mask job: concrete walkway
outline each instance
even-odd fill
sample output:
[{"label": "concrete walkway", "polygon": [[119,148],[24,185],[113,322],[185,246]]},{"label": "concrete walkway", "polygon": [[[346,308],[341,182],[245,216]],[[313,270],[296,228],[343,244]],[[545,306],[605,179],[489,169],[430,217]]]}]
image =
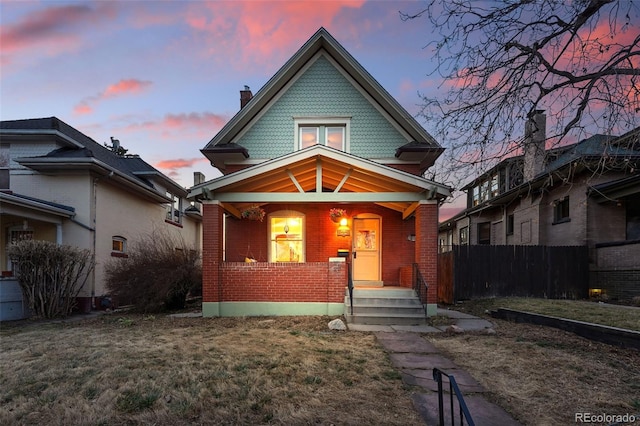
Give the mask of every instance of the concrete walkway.
[{"label": "concrete walkway", "polygon": [[[438,424],[438,402],[437,383],[433,378],[433,368],[437,367],[446,373],[454,376],[463,394],[467,406],[476,425],[499,425],[503,426],[520,425],[509,414],[500,407],[488,401],[484,395],[486,391],[473,377],[450,360],[440,354],[433,344],[424,339],[421,333],[441,333],[449,326],[381,326],[348,324],[348,329],[353,330],[374,332],[376,338],[389,354],[392,363],[399,371],[405,384],[418,387],[420,390],[412,395],[413,405],[428,425]],[[494,327],[491,322],[467,314],[438,308],[438,315],[447,316],[453,319],[453,323],[465,331],[479,331]],[[445,424],[451,424],[449,409],[448,379],[443,379],[445,415]],[[458,425],[459,417],[458,405],[454,398],[454,414]]]}]

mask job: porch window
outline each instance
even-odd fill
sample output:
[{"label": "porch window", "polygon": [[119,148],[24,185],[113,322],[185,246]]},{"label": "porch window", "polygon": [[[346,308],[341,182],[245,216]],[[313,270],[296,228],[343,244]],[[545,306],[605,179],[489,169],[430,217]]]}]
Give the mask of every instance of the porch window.
[{"label": "porch window", "polygon": [[269,262],[305,262],[305,229],[304,224],[305,216],[299,212],[291,211],[280,211],[269,214],[269,237],[270,241],[269,250]]},{"label": "porch window", "polygon": [[303,149],[318,144],[328,146],[332,148],[348,152],[349,146],[350,117],[319,117],[317,118],[295,118],[296,132],[296,149]]}]

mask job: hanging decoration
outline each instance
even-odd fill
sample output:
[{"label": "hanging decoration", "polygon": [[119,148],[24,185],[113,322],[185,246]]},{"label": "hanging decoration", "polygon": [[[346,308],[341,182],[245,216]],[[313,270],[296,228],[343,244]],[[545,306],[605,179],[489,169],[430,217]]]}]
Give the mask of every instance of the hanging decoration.
[{"label": "hanging decoration", "polygon": [[244,219],[258,221],[263,221],[266,213],[262,208],[256,205],[246,208],[241,211],[241,217]]},{"label": "hanging decoration", "polygon": [[337,208],[331,208],[329,211],[329,215],[332,221],[336,223],[339,223],[341,218],[346,215],[346,210]]}]

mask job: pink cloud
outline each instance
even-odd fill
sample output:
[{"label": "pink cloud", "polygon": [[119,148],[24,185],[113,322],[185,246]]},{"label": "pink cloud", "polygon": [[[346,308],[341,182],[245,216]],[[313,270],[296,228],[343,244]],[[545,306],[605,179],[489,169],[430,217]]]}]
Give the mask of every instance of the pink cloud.
[{"label": "pink cloud", "polygon": [[103,97],[115,96],[120,94],[127,93],[139,93],[141,92],[153,83],[149,81],[143,81],[135,79],[125,79],[118,82],[107,87],[103,93]]},{"label": "pink cloud", "polygon": [[204,112],[206,113],[171,114],[167,114],[163,120],[161,125],[171,128],[191,127],[206,128],[210,129],[213,128],[220,128],[227,122],[227,117],[212,113]]},{"label": "pink cloud", "polygon": [[74,114],[88,114],[94,111],[91,105],[99,102],[105,99],[128,94],[139,94],[145,90],[153,84],[151,81],[146,81],[135,79],[123,79],[114,84],[110,85],[101,92],[95,95],[84,98],[74,107]]},{"label": "pink cloud", "polygon": [[81,43],[82,37],[77,29],[85,26],[108,21],[114,16],[115,10],[112,3],[100,2],[91,5],[85,4],[74,4],[65,6],[53,7],[33,12],[16,22],[3,26],[0,32],[3,54],[21,52],[32,53],[34,48],[40,48],[41,51],[51,55],[77,48]]},{"label": "pink cloud", "polygon": [[[331,27],[334,21],[341,16],[345,8],[361,8],[365,1],[344,0],[340,1],[323,2],[321,7],[312,8],[312,14],[307,1],[268,2],[253,1],[249,2],[219,2],[195,3],[187,13],[185,21],[196,32],[196,36],[208,43],[207,54],[213,56],[224,53],[227,61],[243,63],[278,64],[300,45],[300,40],[306,40],[319,26]],[[240,16],[238,23],[234,23],[228,16]],[[236,58],[228,54],[237,52]],[[343,31],[349,30],[341,27]]]},{"label": "pink cloud", "polygon": [[202,157],[201,158],[183,159],[181,158],[177,159],[173,159],[163,160],[158,162],[153,166],[159,169],[170,170],[174,172],[178,169],[194,167],[195,164],[208,161],[206,158]]}]

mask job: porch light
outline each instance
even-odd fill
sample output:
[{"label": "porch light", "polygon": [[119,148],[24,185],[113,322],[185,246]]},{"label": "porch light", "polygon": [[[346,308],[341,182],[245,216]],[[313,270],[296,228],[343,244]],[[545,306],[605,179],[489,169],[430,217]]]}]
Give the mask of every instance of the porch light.
[{"label": "porch light", "polygon": [[589,297],[592,298],[598,298],[602,296],[602,289],[598,288],[590,288],[589,291]]},{"label": "porch light", "polygon": [[348,221],[345,217],[341,218],[339,222],[339,226],[337,230],[337,236],[339,236],[346,237],[351,235],[350,229],[348,226]]}]

